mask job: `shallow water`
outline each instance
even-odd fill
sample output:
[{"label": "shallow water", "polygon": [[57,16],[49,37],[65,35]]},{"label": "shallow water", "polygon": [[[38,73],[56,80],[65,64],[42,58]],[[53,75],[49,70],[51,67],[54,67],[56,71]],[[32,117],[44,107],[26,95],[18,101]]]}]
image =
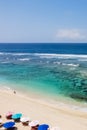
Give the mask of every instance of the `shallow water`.
[{"label": "shallow water", "polygon": [[24,93],[30,96],[34,95],[35,97],[42,98],[49,101],[49,102],[56,103],[59,101],[64,102],[62,101],[75,104],[77,101],[77,104],[80,103],[82,104],[87,103],[87,44],[52,44],[48,43],[50,44],[0,44],[0,86],[3,88],[16,90]]},{"label": "shallow water", "polygon": [[59,96],[65,97],[63,98],[68,97],[78,101],[87,101],[87,55],[75,55],[67,54],[69,55],[63,54],[56,54],[30,53],[6,53],[6,52],[0,54],[0,84],[2,84],[2,86],[7,86],[7,84],[10,84],[10,88],[11,87],[18,90],[23,91],[26,93],[30,92],[30,91],[35,93],[37,94],[49,96],[51,98],[56,97],[56,101]]}]

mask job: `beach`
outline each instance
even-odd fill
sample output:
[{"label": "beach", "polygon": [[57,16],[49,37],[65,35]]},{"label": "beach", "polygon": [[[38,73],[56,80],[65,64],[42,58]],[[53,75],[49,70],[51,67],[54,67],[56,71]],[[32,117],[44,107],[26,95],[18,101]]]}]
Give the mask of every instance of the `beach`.
[{"label": "beach", "polygon": [[30,0],[7,0],[9,1],[0,0],[0,130],[87,130],[87,25],[86,21],[87,17],[87,0],[38,0],[34,1]]},{"label": "beach", "polygon": [[[22,113],[24,117],[29,117],[31,121],[34,120],[39,120],[40,124],[48,124],[51,128],[57,126],[62,130],[87,130],[87,45],[79,44],[71,45],[73,46],[73,50],[71,46],[70,45],[70,49],[68,49],[69,45],[67,44],[40,44],[27,44],[23,43],[25,44],[9,44],[4,46],[0,43],[0,113],[2,116],[3,123],[4,122],[8,120],[4,117],[8,111],[11,111],[15,113]],[[31,128],[28,126],[23,126],[21,122],[14,125],[19,129],[24,130],[28,130]],[[80,45],[83,49],[84,47],[83,51],[79,50]],[[43,51],[43,46],[45,46],[45,48]],[[36,50],[36,45],[38,49]],[[59,50],[55,50],[58,49],[59,47]],[[62,50],[63,47],[63,52]]]},{"label": "beach", "polygon": [[[5,114],[9,111],[15,112],[16,113],[20,112],[25,116],[29,117],[32,120],[39,120],[40,124],[45,124],[43,123],[49,124],[50,127],[54,127],[57,126],[61,129],[59,130],[87,130],[87,112],[83,112],[79,110],[71,109],[67,107],[62,106],[58,108],[53,107],[46,103],[46,105],[43,101],[42,103],[37,101],[38,100],[34,100],[34,98],[30,98],[25,96],[18,93],[14,93],[14,91],[8,90],[0,90],[0,113],[2,116],[3,123],[4,122],[8,120],[5,118]],[[30,126],[23,126],[20,121],[20,123],[16,123],[16,127],[19,129],[24,130],[29,130],[30,128]]]}]

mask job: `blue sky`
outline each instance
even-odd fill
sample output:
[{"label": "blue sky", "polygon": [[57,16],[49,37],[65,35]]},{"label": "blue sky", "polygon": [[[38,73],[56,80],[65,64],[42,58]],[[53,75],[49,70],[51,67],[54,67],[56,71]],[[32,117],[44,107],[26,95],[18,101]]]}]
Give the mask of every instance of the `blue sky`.
[{"label": "blue sky", "polygon": [[72,43],[81,42],[87,42],[87,0],[0,0],[0,42],[18,42],[16,43],[23,42],[69,42],[74,42]]}]

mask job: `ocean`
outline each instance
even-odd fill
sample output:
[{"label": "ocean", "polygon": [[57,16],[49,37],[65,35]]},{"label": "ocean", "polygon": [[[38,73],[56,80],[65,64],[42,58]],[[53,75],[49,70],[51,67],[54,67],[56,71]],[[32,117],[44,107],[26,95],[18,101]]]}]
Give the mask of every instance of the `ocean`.
[{"label": "ocean", "polygon": [[64,101],[71,102],[76,102],[83,103],[81,104],[87,103],[87,44],[85,43],[63,43],[59,44],[55,43],[26,43],[11,43],[3,43],[1,44],[0,45],[0,87],[4,89],[10,89],[14,90],[19,91],[27,95],[32,96],[32,93],[37,99],[37,97],[41,99],[42,98],[47,100],[50,102]]}]

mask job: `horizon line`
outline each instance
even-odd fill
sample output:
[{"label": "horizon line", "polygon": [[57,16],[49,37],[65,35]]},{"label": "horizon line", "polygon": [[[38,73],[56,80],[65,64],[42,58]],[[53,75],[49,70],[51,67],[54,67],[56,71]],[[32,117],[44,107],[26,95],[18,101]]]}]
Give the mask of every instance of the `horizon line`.
[{"label": "horizon line", "polygon": [[55,44],[79,44],[77,43],[82,44],[87,44],[87,42],[0,42],[0,44],[25,44],[23,43],[28,44],[52,44],[50,43]]}]

